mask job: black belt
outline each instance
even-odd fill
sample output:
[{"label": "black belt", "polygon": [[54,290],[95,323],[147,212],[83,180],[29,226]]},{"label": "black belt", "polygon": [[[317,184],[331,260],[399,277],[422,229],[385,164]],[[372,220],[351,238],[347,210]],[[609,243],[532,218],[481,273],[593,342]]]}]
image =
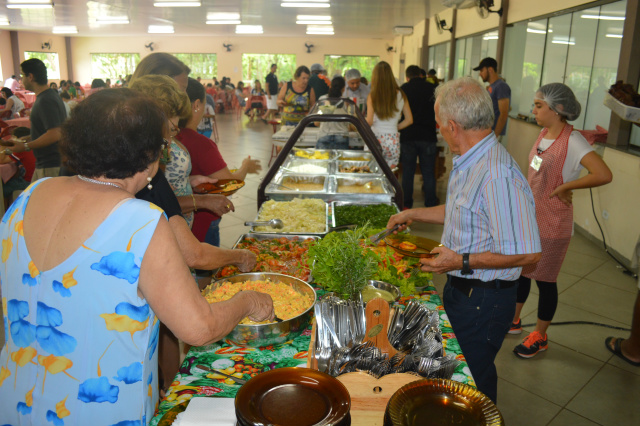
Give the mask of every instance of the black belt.
[{"label": "black belt", "polygon": [[517,280],[511,281],[502,280],[498,279],[490,281],[482,281],[478,279],[468,279],[450,275],[449,278],[449,283],[455,288],[460,291],[468,297],[471,295],[473,288],[496,289],[504,289],[512,287],[517,284]]}]

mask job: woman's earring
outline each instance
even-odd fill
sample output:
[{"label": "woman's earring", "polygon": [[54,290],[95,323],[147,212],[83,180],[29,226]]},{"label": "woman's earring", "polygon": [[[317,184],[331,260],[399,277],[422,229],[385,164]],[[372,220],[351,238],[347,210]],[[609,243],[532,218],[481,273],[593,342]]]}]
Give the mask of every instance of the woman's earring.
[{"label": "woman's earring", "polygon": [[147,187],[149,190],[152,190],[153,186],[151,183],[152,179],[151,177],[147,177],[148,184]]}]

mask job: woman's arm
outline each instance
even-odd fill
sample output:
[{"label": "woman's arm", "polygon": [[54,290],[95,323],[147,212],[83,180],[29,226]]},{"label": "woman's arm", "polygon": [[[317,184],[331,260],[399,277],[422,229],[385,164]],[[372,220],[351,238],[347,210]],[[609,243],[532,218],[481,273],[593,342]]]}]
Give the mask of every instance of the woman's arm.
[{"label": "woman's arm", "polygon": [[250,156],[243,160],[242,165],[234,172],[232,174],[228,167],[226,167],[216,172],[215,172],[208,176],[215,179],[233,179],[244,180],[247,174],[256,174],[263,169],[259,160],[251,159]]},{"label": "woman's arm", "polygon": [[[246,315],[255,320],[271,319],[274,315],[272,301],[268,295],[251,291],[243,291],[227,301],[209,304],[201,294],[183,259],[175,238],[166,220],[161,218],[142,261],[138,289],[141,296],[145,298],[159,319],[180,339],[189,344],[199,346],[219,340],[230,332]],[[183,314],[189,311],[189,315]]]},{"label": "woman's arm", "polygon": [[366,120],[369,125],[372,126],[374,118],[374,112],[372,103],[371,96],[367,96],[367,111]]},{"label": "woman's arm", "polygon": [[169,220],[169,224],[174,234],[183,257],[188,266],[196,269],[211,270],[228,265],[235,265],[244,272],[252,270],[256,263],[256,255],[248,250],[230,250],[224,249],[205,243],[198,241],[191,231],[186,222],[180,215],[172,216]]},{"label": "woman's arm", "polygon": [[572,199],[572,195],[571,191],[575,189],[590,188],[605,185],[612,181],[612,173],[606,164],[597,153],[592,151],[583,156],[580,163],[589,173],[582,177],[573,181],[565,183],[557,187],[549,196],[550,199],[556,196],[567,205],[571,205]]},{"label": "woman's arm", "polygon": [[286,94],[287,88],[287,84],[283,84],[278,94],[277,101],[277,105],[281,107],[283,107],[287,104],[286,103],[284,99]]},{"label": "woman's arm", "polygon": [[313,88],[311,88],[310,91],[310,99],[309,110],[311,110],[311,109],[316,102],[316,97],[315,92]]},{"label": "woman's arm", "polygon": [[196,210],[207,210],[219,216],[221,216],[235,210],[232,202],[222,194],[193,194],[192,195],[180,196],[176,196],[180,205],[182,214],[189,213]]},{"label": "woman's arm", "polygon": [[404,101],[403,105],[402,114],[404,115],[404,119],[398,123],[398,130],[401,130],[413,124],[413,118],[409,103],[404,94],[403,92],[402,95]]}]

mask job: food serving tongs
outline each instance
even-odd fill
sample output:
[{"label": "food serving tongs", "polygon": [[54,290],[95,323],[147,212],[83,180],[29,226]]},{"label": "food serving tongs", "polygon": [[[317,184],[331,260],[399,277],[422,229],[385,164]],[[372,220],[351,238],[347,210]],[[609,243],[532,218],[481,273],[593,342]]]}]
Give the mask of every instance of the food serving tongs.
[{"label": "food serving tongs", "polygon": [[243,385],[247,382],[247,380],[241,379],[212,368],[208,367],[207,366],[198,364],[196,367],[201,369],[207,371],[226,377],[230,379],[238,384]]},{"label": "food serving tongs", "polygon": [[278,229],[282,229],[284,226],[282,220],[278,219],[272,219],[268,221],[248,221],[243,224],[246,226],[250,226],[254,227],[261,226],[270,226],[271,228]]},{"label": "food serving tongs", "polygon": [[376,244],[383,239],[389,235],[396,231],[402,226],[405,224],[396,224],[393,228],[385,230],[373,235],[369,238],[372,244]]}]

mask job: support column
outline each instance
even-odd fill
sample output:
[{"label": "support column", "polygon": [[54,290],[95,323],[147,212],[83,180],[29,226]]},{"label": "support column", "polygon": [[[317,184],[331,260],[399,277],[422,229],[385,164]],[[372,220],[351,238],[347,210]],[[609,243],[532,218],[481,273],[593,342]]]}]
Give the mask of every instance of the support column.
[{"label": "support column", "polygon": [[420,60],[420,67],[423,69],[428,70],[429,43],[429,27],[430,19],[425,19],[425,32],[423,36],[422,43],[422,48]]},{"label": "support column", "polygon": [[498,63],[498,70],[496,70],[499,75],[502,73],[503,65],[504,53],[506,34],[507,23],[509,4],[509,0],[501,0],[502,15],[499,20],[498,35],[497,50],[496,59]]},{"label": "support column", "polygon": [[[637,86],[640,76],[640,0],[627,0],[627,4],[618,68],[617,79],[632,85],[638,90]],[[619,147],[628,147],[629,143],[632,123],[622,119],[612,112],[609,127],[607,144]]]},{"label": "support column", "polygon": [[18,31],[9,31],[11,48],[13,64],[13,73],[19,81],[21,72],[20,63],[21,63],[20,56],[18,36]]},{"label": "support column", "polygon": [[451,32],[450,42],[449,61],[449,65],[448,76],[447,80],[452,80],[454,76],[455,66],[456,43],[456,39],[455,35],[457,19],[457,9],[453,9],[452,18],[452,22],[450,26],[453,30]]},{"label": "support column", "polygon": [[73,63],[72,56],[71,43],[71,39],[68,35],[66,38],[65,36],[65,45],[67,61],[67,80],[75,81],[73,71]]}]

